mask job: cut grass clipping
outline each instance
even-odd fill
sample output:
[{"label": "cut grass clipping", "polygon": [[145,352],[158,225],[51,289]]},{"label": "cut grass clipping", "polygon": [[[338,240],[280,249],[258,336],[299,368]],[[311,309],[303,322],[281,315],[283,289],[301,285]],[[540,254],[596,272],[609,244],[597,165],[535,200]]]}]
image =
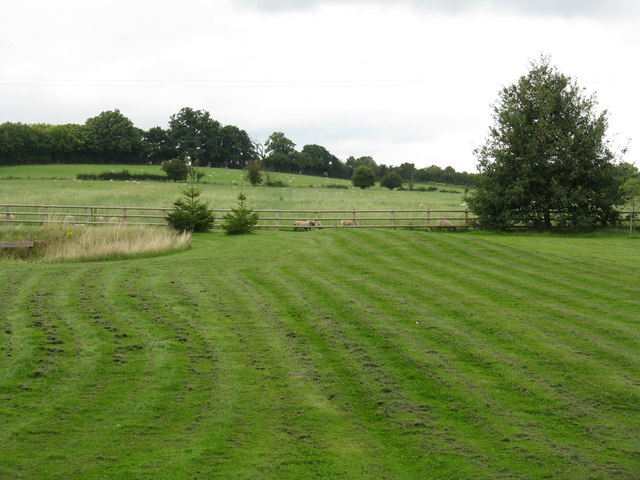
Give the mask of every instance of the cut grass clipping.
[{"label": "cut grass clipping", "polygon": [[50,262],[100,260],[162,254],[175,250],[189,248],[191,237],[189,233],[177,233],[167,229],[147,226],[113,225],[96,227],[76,226],[65,224],[51,224],[36,228],[21,226],[4,228],[0,229],[0,241],[26,241],[33,237],[36,246],[30,252],[28,248],[0,248],[0,260],[24,260]]}]

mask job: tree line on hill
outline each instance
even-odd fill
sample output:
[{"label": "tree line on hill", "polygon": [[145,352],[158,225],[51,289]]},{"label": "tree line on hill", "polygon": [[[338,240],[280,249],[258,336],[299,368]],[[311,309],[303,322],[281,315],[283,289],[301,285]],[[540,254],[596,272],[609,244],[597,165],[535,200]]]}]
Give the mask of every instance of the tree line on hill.
[{"label": "tree line on hill", "polygon": [[281,132],[275,132],[263,143],[252,139],[244,130],[232,125],[222,125],[210,116],[209,112],[186,107],[170,117],[168,128],[156,127],[145,130],[138,128],[118,110],[105,111],[82,124],[53,125],[49,124],[28,124],[7,122],[0,125],[0,165],[63,163],[136,164],[159,164],[173,158],[189,159],[201,166],[242,169],[254,160],[259,160],[263,170],[350,179],[358,166],[371,167],[378,181],[391,172],[395,172],[406,182],[435,182],[471,186],[476,183],[476,174],[457,171],[451,167],[442,168],[435,165],[419,169],[412,163],[403,163],[399,166],[378,165],[371,156],[350,157],[343,162],[321,145],[306,145],[298,151],[295,144]]}]

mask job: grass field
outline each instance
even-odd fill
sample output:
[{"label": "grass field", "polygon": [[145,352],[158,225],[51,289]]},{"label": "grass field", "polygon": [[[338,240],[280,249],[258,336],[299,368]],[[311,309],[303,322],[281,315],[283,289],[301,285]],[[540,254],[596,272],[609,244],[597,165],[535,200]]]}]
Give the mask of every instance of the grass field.
[{"label": "grass field", "polygon": [[[241,188],[247,195],[252,208],[260,209],[460,209],[464,188],[437,186],[450,192],[391,191],[377,187],[365,190],[354,188],[345,189],[317,188],[328,185],[351,185],[347,180],[283,174],[273,174],[275,180],[284,181],[290,187],[282,188],[252,187],[243,180],[244,171],[202,168],[207,183],[202,185],[202,197],[213,208],[230,208],[236,205],[236,198]],[[98,173],[112,169],[118,171],[126,168],[133,173],[143,170],[148,173],[161,173],[159,166],[55,165],[29,165],[31,166],[0,167],[0,203],[56,204],[71,205],[136,206],[169,207],[180,194],[179,184],[164,182],[135,182],[75,181],[77,173]]]},{"label": "grass field", "polygon": [[640,243],[615,234],[580,236],[460,234],[406,231],[326,230],[301,233],[264,231],[235,239],[216,233],[195,235],[190,250],[160,257],[104,262],[54,264],[0,264],[0,478],[62,479],[637,479],[640,475]]}]

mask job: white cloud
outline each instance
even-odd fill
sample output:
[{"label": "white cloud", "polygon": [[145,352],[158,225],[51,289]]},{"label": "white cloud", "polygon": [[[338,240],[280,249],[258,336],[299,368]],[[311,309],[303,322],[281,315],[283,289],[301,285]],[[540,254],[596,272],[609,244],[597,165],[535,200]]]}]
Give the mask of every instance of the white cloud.
[{"label": "white cloud", "polygon": [[578,17],[610,15],[615,16],[624,15],[637,10],[637,3],[632,0],[488,0],[345,0],[340,1],[336,0],[238,0],[238,4],[264,11],[275,12],[291,10],[303,10],[330,3],[343,5],[346,3],[370,6],[374,4],[383,5],[409,5],[417,9],[453,13],[485,9],[498,10],[548,16],[557,16]]}]

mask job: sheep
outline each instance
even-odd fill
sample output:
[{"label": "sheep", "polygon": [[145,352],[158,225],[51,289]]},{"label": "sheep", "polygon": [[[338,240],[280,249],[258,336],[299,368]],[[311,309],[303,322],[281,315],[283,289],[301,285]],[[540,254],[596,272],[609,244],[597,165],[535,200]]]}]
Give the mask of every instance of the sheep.
[{"label": "sheep", "polygon": [[120,222],[119,218],[115,217],[110,217],[108,220],[109,223],[118,223]]},{"label": "sheep", "polygon": [[70,215],[66,215],[64,218],[65,223],[66,222],[70,222],[74,220],[74,216]]},{"label": "sheep", "polygon": [[315,220],[311,219],[312,220],[302,221],[295,221],[294,224],[294,229],[310,230],[312,227],[319,228],[323,228],[322,224],[319,220]]},{"label": "sheep", "polygon": [[303,230],[310,230],[311,226],[315,226],[315,222],[312,220],[308,220],[306,221],[295,221],[294,224],[294,230],[302,229]]},{"label": "sheep", "polygon": [[454,230],[457,228],[448,220],[442,219],[438,219],[436,223],[436,226],[439,228],[448,228]]},{"label": "sheep", "polygon": [[359,225],[357,221],[356,220],[352,220],[344,219],[340,221],[340,225],[343,227],[350,226],[357,226]]}]

